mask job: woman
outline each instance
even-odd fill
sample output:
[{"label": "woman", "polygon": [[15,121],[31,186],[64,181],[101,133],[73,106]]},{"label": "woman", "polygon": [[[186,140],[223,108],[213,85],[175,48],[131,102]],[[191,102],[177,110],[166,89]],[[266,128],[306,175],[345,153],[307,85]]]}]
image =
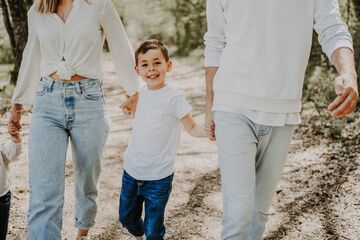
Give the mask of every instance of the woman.
[{"label": "woman", "polygon": [[122,107],[133,111],[137,101],[138,80],[133,69],[134,63],[132,50],[120,19],[111,0],[38,0],[31,8],[28,13],[29,34],[23,57],[16,88],[13,97],[9,129],[11,136],[17,133],[10,128],[16,126],[19,131],[22,105],[34,105],[29,137],[29,178],[30,194],[28,220],[28,239],[61,239],[62,211],[64,200],[64,187],[66,154],[69,138],[72,144],[75,185],[75,225],[78,229],[78,239],[86,238],[89,230],[93,225],[97,209],[96,200],[98,193],[97,187],[100,171],[100,160],[109,129],[109,124],[104,104],[101,86],[102,75],[101,68],[101,56],[105,36],[106,37],[118,77],[130,98]]}]

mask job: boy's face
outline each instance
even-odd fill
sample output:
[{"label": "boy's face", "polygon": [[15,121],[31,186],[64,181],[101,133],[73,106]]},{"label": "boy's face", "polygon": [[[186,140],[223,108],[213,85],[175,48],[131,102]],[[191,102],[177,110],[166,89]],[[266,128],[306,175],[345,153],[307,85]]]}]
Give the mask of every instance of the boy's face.
[{"label": "boy's face", "polygon": [[165,82],[166,73],[170,71],[172,66],[172,61],[170,60],[167,62],[160,49],[151,49],[144,54],[139,53],[138,57],[138,61],[137,65],[135,69],[139,76],[144,80],[147,85],[148,89],[152,90],[156,90],[160,89],[165,86]]}]

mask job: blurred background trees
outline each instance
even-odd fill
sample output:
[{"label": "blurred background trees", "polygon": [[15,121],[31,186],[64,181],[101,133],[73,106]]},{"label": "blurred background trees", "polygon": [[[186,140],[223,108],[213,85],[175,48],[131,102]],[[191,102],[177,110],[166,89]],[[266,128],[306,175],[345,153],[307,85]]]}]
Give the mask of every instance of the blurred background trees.
[{"label": "blurred background trees", "polygon": [[27,27],[27,9],[32,5],[32,0],[0,0],[1,5],[2,17],[3,21],[8,37],[10,44],[12,56],[8,56],[8,52],[5,50],[5,54],[7,54],[8,59],[0,57],[5,62],[13,62],[14,66],[10,74],[10,83],[15,85],[22,57],[22,53],[26,43],[28,34]]}]

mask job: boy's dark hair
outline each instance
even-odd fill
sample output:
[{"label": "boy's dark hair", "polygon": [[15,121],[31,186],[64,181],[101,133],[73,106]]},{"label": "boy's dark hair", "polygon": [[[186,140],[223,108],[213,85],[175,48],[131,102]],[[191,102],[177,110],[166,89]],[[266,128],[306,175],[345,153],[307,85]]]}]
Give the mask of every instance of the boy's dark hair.
[{"label": "boy's dark hair", "polygon": [[140,45],[135,52],[135,62],[137,66],[138,64],[138,58],[139,54],[144,54],[150,50],[153,49],[159,49],[162,53],[166,61],[169,61],[169,56],[167,48],[163,43],[158,40],[154,39],[149,39],[151,40],[147,40]]}]

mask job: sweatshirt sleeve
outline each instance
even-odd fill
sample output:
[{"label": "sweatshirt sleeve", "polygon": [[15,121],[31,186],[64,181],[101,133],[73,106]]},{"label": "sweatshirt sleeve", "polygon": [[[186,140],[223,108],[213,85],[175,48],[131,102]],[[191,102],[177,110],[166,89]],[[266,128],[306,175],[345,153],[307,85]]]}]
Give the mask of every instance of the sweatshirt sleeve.
[{"label": "sweatshirt sleeve", "polygon": [[341,47],[347,47],[353,51],[353,45],[352,38],[349,32],[346,24],[342,21],[340,12],[339,7],[338,0],[316,0],[314,20],[314,28],[318,35],[318,39],[321,46],[324,52],[328,56],[329,60],[335,50]]},{"label": "sweatshirt sleeve", "polygon": [[35,26],[36,24],[35,11],[36,11],[33,5],[28,12],[28,37],[26,45],[23,52],[21,65],[20,66],[17,82],[15,90],[13,94],[12,101],[13,104],[17,103],[24,105],[32,105],[34,100],[35,91],[40,81],[41,76],[40,67],[41,55],[39,41]]},{"label": "sweatshirt sleeve", "polygon": [[106,0],[102,14],[102,27],[110,49],[110,53],[115,66],[116,72],[121,84],[124,88],[128,95],[132,95],[139,90],[139,80],[134,69],[135,64],[134,61],[134,56],[132,47],[129,41],[123,25],[115,8],[111,1],[112,0]]},{"label": "sweatshirt sleeve", "polygon": [[205,67],[218,67],[220,64],[220,58],[223,51],[226,45],[226,39],[224,30],[226,23],[224,13],[220,0],[207,0],[206,10],[207,22],[207,31],[204,36],[205,48],[204,56],[205,58]]}]

